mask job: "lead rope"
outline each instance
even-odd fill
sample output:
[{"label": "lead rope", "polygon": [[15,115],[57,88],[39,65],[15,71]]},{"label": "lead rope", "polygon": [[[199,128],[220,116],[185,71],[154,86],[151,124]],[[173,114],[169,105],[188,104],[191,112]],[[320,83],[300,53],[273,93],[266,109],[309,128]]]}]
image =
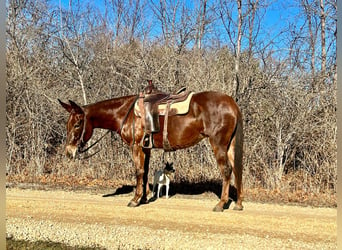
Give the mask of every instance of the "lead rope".
[{"label": "lead rope", "polygon": [[165,157],[165,153],[167,152],[163,151],[162,158],[162,162],[164,166],[166,164]]},{"label": "lead rope", "polygon": [[[86,152],[94,146],[102,139],[110,132],[112,131],[109,130],[96,141],[91,145],[85,149],[83,150],[79,150],[79,153],[84,153]],[[95,152],[97,153],[100,151]],[[90,155],[92,156],[95,154]],[[88,156],[87,158],[89,158]]]}]

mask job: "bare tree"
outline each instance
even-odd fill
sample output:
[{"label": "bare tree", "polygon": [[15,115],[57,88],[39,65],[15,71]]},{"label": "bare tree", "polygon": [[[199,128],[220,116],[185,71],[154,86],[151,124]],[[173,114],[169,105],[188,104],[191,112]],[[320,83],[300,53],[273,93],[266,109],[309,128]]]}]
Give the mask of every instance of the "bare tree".
[{"label": "bare tree", "polygon": [[142,31],[141,23],[143,16],[143,11],[144,5],[143,1],[138,0],[136,1],[112,0],[105,0],[105,16],[104,18],[107,26],[109,26],[108,29],[111,29],[117,42],[132,42],[135,38],[139,36]]},{"label": "bare tree", "polygon": [[83,30],[85,17],[90,14],[89,10],[88,8],[88,13],[81,13],[79,3],[74,7],[71,0],[69,2],[69,11],[64,11],[61,5],[60,7],[60,16],[59,43],[62,49],[64,57],[69,61],[75,70],[77,75],[77,79],[80,83],[83,99],[84,104],[87,104],[87,98],[85,82],[84,78],[86,63],[90,59],[85,52],[83,47],[80,45],[87,39],[86,34]]},{"label": "bare tree", "polygon": [[235,75],[234,82],[235,95],[236,97],[239,92],[240,84],[239,74],[240,72],[240,60],[241,48],[242,32],[242,27],[244,19],[242,12],[242,0],[237,0],[238,17],[237,18],[237,33],[235,55]]},{"label": "bare tree", "polygon": [[322,56],[321,63],[321,73],[322,77],[325,77],[326,73],[326,37],[325,33],[326,27],[326,17],[324,0],[320,0],[320,11],[321,29],[321,58]]},{"label": "bare tree", "polygon": [[327,60],[328,68],[330,68],[328,76],[332,78],[333,84],[335,86],[336,86],[337,80],[337,74],[336,53],[337,29],[337,0],[328,0],[326,3],[327,10],[326,13],[326,38],[327,42],[329,40],[326,47],[327,55]]},{"label": "bare tree", "polygon": [[200,3],[198,11],[197,20],[197,27],[195,44],[196,44],[198,50],[199,48],[199,51],[202,47],[202,42],[205,31],[206,26],[208,22],[207,17],[207,0],[200,0]]},{"label": "bare tree", "polygon": [[[298,47],[291,52],[304,59],[306,54],[310,55],[309,63],[310,67],[311,83],[311,88],[315,93],[319,93],[323,89],[324,79],[327,75],[327,57],[329,56],[334,62],[335,53],[331,53],[330,47],[335,47],[334,42],[337,39],[332,38],[334,35],[336,24],[335,20],[329,16],[329,7],[327,9],[324,0],[300,0],[300,6],[303,16],[304,23],[300,28],[296,28],[291,31],[296,34],[292,42],[293,46],[291,48]],[[300,60],[299,58],[295,60],[298,66],[306,68],[305,66],[306,60]],[[327,34],[330,35],[329,40],[331,42],[328,47],[326,43],[327,39]],[[334,0],[327,5],[334,6]],[[329,22],[331,28],[327,28],[326,22]],[[316,68],[320,63],[320,69]],[[330,11],[334,12],[332,7]]]},{"label": "bare tree", "polygon": [[[248,59],[249,61],[252,57],[253,49],[255,41],[256,35],[255,37],[255,33],[258,34],[260,23],[260,21],[257,25],[255,22],[258,8],[259,8],[259,0],[255,0],[254,2],[250,0],[249,1],[248,5],[250,6],[250,15],[248,15],[248,43],[249,47],[248,48]],[[255,26],[259,26],[256,28],[255,30]]]},{"label": "bare tree", "polygon": [[319,91],[319,86],[317,82],[316,75],[316,51],[317,31],[318,27],[317,26],[317,20],[315,14],[315,10],[313,4],[308,1],[310,0],[302,0],[302,4],[308,25],[309,45],[309,49],[311,57],[310,66],[311,70],[312,82],[312,89],[315,93]]},{"label": "bare tree", "polygon": [[170,45],[175,44],[174,40],[175,36],[175,26],[176,18],[179,6],[179,2],[177,0],[175,1],[160,0],[157,4],[155,1],[151,0],[150,2],[151,8],[154,14],[158,21],[159,21],[162,32],[163,39],[166,44],[167,45],[172,44]]},{"label": "bare tree", "polygon": [[[243,43],[245,48],[247,47],[247,63],[245,66],[249,66],[252,59],[252,52],[255,48],[255,41],[257,40],[259,32],[261,19],[258,19],[258,12],[260,12],[262,8],[266,8],[266,5],[261,7],[259,0],[252,1],[252,0],[245,1],[239,0],[231,1],[233,0],[220,0],[220,4],[217,10],[223,25],[233,49],[234,59],[234,69],[233,88],[233,95],[237,97],[249,83],[251,76],[241,78],[240,65],[242,60],[241,56],[243,52]],[[246,42],[243,41],[244,37],[247,38]]]}]

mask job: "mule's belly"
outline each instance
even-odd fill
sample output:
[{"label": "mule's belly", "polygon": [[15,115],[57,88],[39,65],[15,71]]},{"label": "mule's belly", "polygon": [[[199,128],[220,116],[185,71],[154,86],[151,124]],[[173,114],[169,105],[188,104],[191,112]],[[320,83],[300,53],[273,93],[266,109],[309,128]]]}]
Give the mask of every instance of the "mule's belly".
[{"label": "mule's belly", "polygon": [[[167,137],[171,146],[174,150],[187,148],[194,145],[206,137],[203,132],[204,131],[203,124],[201,121],[193,117],[191,113],[186,115],[178,116],[173,116],[168,118]],[[154,134],[154,146],[157,148],[163,148],[163,136],[164,122],[164,118],[160,118],[160,125],[161,129],[158,133]]]}]

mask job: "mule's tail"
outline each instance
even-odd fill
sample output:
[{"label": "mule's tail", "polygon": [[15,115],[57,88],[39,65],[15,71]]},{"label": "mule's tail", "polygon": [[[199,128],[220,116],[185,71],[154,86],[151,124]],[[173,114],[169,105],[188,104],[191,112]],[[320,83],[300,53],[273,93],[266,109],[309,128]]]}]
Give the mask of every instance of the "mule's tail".
[{"label": "mule's tail", "polygon": [[242,183],[243,163],[243,120],[241,116],[239,116],[238,119],[235,132],[235,147],[234,154],[235,182],[237,190],[238,200],[242,201],[243,196],[242,191]]}]

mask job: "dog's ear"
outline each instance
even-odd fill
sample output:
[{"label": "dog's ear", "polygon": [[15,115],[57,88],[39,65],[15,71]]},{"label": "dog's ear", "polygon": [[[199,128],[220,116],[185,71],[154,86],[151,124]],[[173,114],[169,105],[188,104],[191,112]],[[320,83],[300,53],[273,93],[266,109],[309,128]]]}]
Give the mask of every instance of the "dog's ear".
[{"label": "dog's ear", "polygon": [[173,162],[169,163],[170,162],[166,162],[166,169],[172,169],[173,168],[172,165],[173,167]]}]

